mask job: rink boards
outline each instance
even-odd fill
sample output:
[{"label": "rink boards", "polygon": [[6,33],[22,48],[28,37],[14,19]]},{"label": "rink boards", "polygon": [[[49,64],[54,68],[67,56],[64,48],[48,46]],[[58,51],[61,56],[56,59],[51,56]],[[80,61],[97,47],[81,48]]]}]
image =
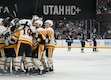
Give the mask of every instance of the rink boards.
[{"label": "rink boards", "polygon": [[[103,40],[99,39],[97,41],[97,47],[100,48],[107,48],[111,49],[111,39],[101,39]],[[66,48],[67,46],[66,40],[56,40],[57,44],[56,42],[56,48]],[[72,47],[73,48],[80,48],[81,46],[80,40],[73,40]],[[84,47],[88,48],[92,48],[93,47],[93,43],[92,40],[88,40],[88,42],[86,42],[86,46]]]}]

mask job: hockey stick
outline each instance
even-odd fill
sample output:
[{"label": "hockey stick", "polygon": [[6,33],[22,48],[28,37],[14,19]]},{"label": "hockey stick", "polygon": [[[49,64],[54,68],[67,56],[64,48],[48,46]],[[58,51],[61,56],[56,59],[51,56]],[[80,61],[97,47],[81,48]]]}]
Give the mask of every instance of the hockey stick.
[{"label": "hockey stick", "polygon": [[17,4],[14,4],[16,12],[18,13],[18,9]]},{"label": "hockey stick", "polygon": [[38,0],[36,0],[35,3],[35,9],[34,14],[37,14],[37,10]]},{"label": "hockey stick", "polygon": [[15,11],[13,11],[14,16],[17,17],[17,15]]},{"label": "hockey stick", "polygon": [[15,8],[16,13],[15,11],[16,16],[15,17],[19,16],[18,15],[18,9],[17,4],[14,4]]}]

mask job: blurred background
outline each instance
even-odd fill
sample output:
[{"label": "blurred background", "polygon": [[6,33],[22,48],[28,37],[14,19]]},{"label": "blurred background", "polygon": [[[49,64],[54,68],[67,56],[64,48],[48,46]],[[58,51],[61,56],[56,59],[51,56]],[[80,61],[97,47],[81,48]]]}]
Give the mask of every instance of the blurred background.
[{"label": "blurred background", "polygon": [[70,32],[71,32],[74,38],[74,39],[78,39],[78,38],[77,34],[81,32],[82,30],[86,30],[87,32],[87,36],[89,40],[91,37],[92,32],[93,28],[96,28],[97,30],[98,39],[111,39],[111,0],[69,0],[48,0],[0,0],[0,17],[3,18],[10,17],[11,19],[16,17],[21,18],[27,18],[31,19],[33,15],[36,15],[42,18],[43,20],[50,19],[54,21],[54,23],[53,27],[55,31],[55,38],[59,40],[64,39],[65,39],[67,33]]}]

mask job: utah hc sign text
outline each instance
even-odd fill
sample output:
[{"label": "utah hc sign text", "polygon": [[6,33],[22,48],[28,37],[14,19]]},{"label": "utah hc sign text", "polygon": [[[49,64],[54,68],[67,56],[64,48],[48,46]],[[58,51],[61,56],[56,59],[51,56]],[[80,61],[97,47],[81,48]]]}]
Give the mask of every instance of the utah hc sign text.
[{"label": "utah hc sign text", "polygon": [[68,21],[68,19],[71,20],[77,20],[81,19],[79,20],[84,19],[82,20],[87,19],[95,19],[96,17],[96,0],[83,0],[85,1],[81,0],[40,0],[39,2],[38,0],[38,4],[37,9],[38,7],[37,12],[37,14],[41,16],[41,14],[43,18],[46,19],[52,19],[57,20],[66,18]]},{"label": "utah hc sign text", "polygon": [[72,6],[64,5],[43,5],[43,14],[46,15],[75,15],[81,12],[81,9],[80,8],[73,5]]}]

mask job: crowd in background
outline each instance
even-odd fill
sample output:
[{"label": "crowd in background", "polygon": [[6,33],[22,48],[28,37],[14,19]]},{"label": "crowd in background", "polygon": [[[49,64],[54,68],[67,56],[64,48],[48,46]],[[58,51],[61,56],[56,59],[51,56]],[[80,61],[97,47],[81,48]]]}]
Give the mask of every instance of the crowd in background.
[{"label": "crowd in background", "polygon": [[[81,20],[77,21],[79,20],[73,21],[69,21],[71,20],[66,21],[62,20],[57,20],[59,21],[54,21],[54,26],[53,27],[55,31],[55,38],[58,39],[65,39],[66,35],[70,32],[72,33],[74,39],[78,39],[78,33],[80,33],[82,29],[83,30],[87,30],[87,37],[90,39],[91,38],[90,35],[92,32],[90,29],[86,28],[86,24],[85,24],[84,20]],[[96,10],[97,14],[106,13],[110,13],[111,11],[111,0],[96,0]],[[100,34],[96,33],[98,34],[97,39],[111,39],[111,32],[107,31],[105,32],[100,32]],[[94,28],[92,25],[92,30]],[[100,27],[102,27],[101,25]],[[110,28],[107,29],[110,29],[111,30]]]},{"label": "crowd in background", "polygon": [[[71,32],[74,39],[78,39],[78,34],[82,32],[82,30],[87,30],[87,36],[90,40],[90,33],[91,35],[92,31],[88,29],[86,29],[86,24],[85,26],[84,20],[79,21],[81,20],[77,21],[79,20],[75,21],[67,21],[57,20],[59,21],[54,21],[54,26],[53,27],[55,31],[55,39],[62,40],[60,39],[65,39],[67,34],[70,32]],[[107,33],[103,35],[99,35],[98,34],[97,39],[111,39],[110,35],[111,37],[111,34],[107,34]]]},{"label": "crowd in background", "polygon": [[78,28],[78,26],[72,22],[70,21],[67,23],[66,23],[61,20],[60,20],[56,22],[55,23],[54,27],[55,31],[55,38],[58,39],[65,39],[67,34],[70,32],[71,32],[74,38],[77,39],[77,35],[76,32]]},{"label": "crowd in background", "polygon": [[96,0],[96,6],[97,14],[106,13],[110,13],[111,7],[111,0]]}]

